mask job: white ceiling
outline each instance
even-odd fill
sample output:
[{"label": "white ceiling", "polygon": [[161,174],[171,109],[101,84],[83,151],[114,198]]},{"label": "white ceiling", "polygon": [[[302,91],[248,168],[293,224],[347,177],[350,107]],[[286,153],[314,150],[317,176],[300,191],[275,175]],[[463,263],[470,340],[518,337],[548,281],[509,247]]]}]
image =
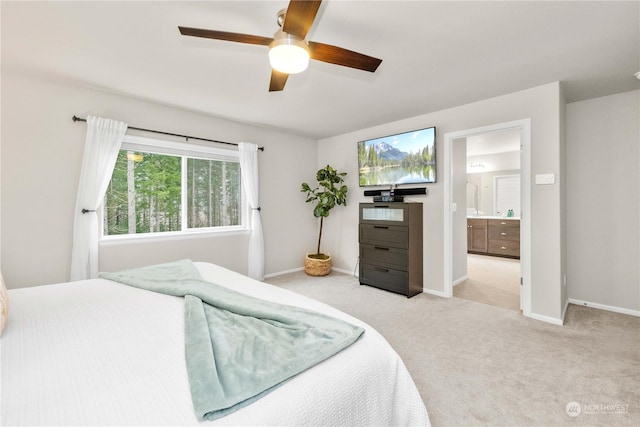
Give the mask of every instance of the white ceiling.
[{"label": "white ceiling", "polygon": [[266,47],[180,36],[177,25],[253,34],[271,37],[277,28],[276,13],[287,5],[288,1],[110,2],[0,2],[2,71],[43,74],[135,97],[248,123],[272,127],[315,138],[322,138],[497,96],[555,81],[562,81],[568,103],[640,88],[633,74],[640,70],[640,1],[577,2],[573,1],[517,2],[346,1],[325,0],[307,39],[335,45],[384,59],[375,74],[314,61],[305,73],[290,76],[284,91],[268,93],[270,73]]}]

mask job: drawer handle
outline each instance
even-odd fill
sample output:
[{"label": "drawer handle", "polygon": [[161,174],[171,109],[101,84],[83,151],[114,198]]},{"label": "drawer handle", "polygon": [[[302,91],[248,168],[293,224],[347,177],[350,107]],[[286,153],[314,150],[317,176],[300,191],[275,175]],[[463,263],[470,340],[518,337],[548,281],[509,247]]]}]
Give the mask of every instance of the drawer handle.
[{"label": "drawer handle", "polygon": [[374,226],[374,228],[379,229],[387,229],[390,227],[386,226]]},{"label": "drawer handle", "polygon": [[374,267],[374,270],[386,273],[390,272],[388,271],[390,270],[378,267]]},{"label": "drawer handle", "polygon": [[501,233],[502,236],[506,236],[508,234],[504,232]]},{"label": "drawer handle", "polygon": [[502,250],[506,250],[508,248],[504,246],[501,247]]},{"label": "drawer handle", "polygon": [[375,247],[374,245],[374,249],[377,250],[389,251],[389,248],[383,247]]},{"label": "drawer handle", "polygon": [[501,222],[501,225],[507,225],[507,223],[505,222]]}]

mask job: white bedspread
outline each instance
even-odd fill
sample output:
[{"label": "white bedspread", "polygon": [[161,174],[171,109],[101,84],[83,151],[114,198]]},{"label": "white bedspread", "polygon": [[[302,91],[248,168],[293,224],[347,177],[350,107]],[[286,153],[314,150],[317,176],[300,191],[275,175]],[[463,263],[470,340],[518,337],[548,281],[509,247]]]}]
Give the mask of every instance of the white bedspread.
[{"label": "white bedspread", "polygon": [[196,263],[204,279],[268,300],[313,309],[365,327],[366,331],[362,338],[344,351],[295,377],[273,392],[247,407],[214,422],[198,422],[193,411],[184,358],[183,299],[145,291],[102,279],[98,279],[9,291],[11,310],[6,328],[0,339],[1,369],[0,421],[3,426],[22,425],[114,425],[142,426],[215,424],[220,425],[409,425],[414,426],[429,425],[426,409],[405,366],[388,344],[374,329],[354,318],[321,303],[280,288],[259,282],[212,264]]}]

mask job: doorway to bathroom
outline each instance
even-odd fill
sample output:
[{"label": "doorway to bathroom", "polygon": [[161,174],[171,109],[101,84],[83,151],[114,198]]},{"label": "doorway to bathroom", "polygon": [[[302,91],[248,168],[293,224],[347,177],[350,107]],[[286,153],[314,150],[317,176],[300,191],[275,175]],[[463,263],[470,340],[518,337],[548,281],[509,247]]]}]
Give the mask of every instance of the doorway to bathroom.
[{"label": "doorway to bathroom", "polygon": [[530,186],[529,169],[530,121],[525,119],[517,121],[445,134],[444,160],[445,176],[450,178],[444,182],[445,228],[445,296],[463,298],[515,310],[521,310],[526,317],[531,311],[530,266],[530,227],[529,222]]},{"label": "doorway to bathroom", "polygon": [[[467,250],[466,258],[459,261],[460,266],[454,266],[454,283],[453,296],[513,310],[520,310],[520,235],[519,230],[520,210],[520,129],[515,128],[482,133],[454,140],[454,154],[465,150],[466,165],[462,164],[461,159],[454,158],[454,176],[462,172],[458,169],[466,171],[465,186],[455,184],[461,179],[454,179],[453,197],[462,212],[466,211],[466,247],[463,238],[461,248],[453,248],[453,254]],[[458,240],[454,238],[454,244],[459,244]]]}]

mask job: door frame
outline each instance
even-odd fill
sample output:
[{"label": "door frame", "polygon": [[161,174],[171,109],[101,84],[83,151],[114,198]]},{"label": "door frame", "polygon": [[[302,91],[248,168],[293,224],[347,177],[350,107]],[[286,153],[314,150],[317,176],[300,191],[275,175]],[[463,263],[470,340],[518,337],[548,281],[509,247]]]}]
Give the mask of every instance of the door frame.
[{"label": "door frame", "polygon": [[520,129],[520,137],[521,149],[520,153],[521,185],[520,243],[521,281],[521,304],[523,315],[531,318],[531,301],[532,297],[531,282],[531,155],[531,118],[508,122],[500,123],[469,129],[451,132],[444,134],[444,148],[443,163],[444,167],[443,194],[444,204],[444,296],[449,298],[453,297],[453,241],[452,237],[453,231],[453,220],[452,216],[456,206],[452,203],[453,199],[453,140],[478,134],[510,129]]}]

